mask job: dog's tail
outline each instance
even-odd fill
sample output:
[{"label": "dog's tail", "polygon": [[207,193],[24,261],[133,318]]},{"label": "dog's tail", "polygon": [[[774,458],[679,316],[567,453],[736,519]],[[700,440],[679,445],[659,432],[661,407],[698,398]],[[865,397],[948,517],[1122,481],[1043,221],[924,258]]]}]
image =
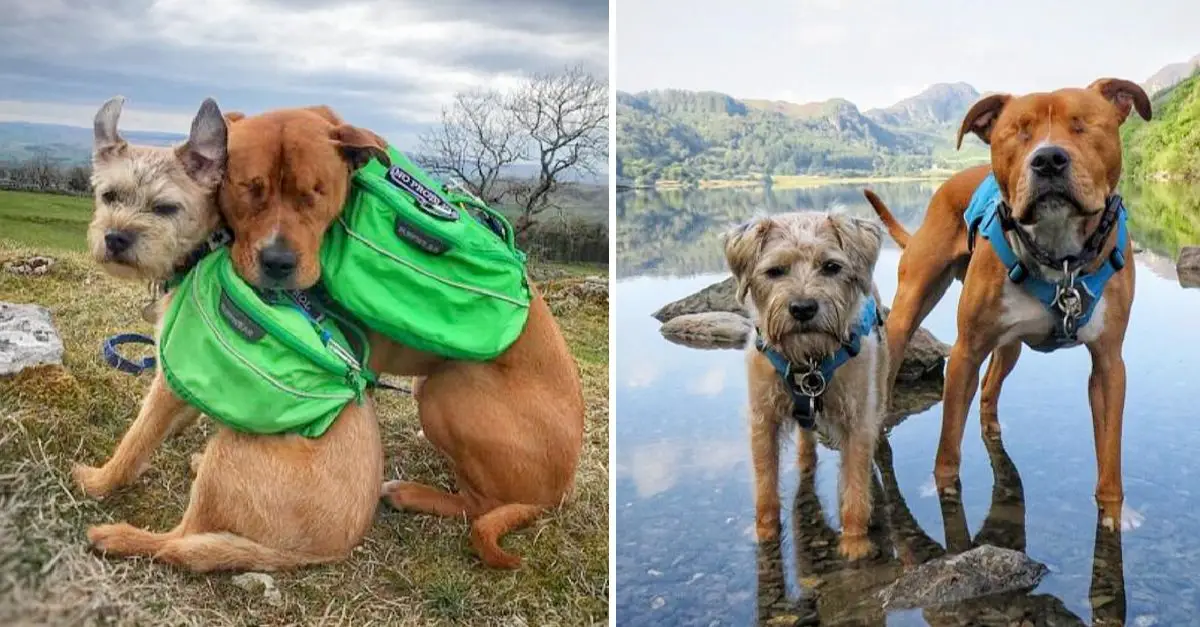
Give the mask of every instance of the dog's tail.
[{"label": "dog's tail", "polygon": [[893,215],[888,208],[878,196],[869,189],[865,189],[864,194],[866,198],[887,229],[889,233],[900,249],[904,249],[910,238],[910,234],[897,219]]},{"label": "dog's tail", "polygon": [[471,531],[471,543],[485,564],[493,568],[514,569],[521,565],[521,557],[505,552],[498,544],[499,539],[507,533],[530,523],[546,509],[542,506],[521,504],[506,504],[490,511],[474,520]]}]

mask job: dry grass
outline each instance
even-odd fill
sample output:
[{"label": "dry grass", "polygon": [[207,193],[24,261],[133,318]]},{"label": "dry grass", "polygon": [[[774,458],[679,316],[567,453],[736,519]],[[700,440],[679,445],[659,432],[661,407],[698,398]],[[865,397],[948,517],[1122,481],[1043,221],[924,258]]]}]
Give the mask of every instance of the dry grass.
[{"label": "dry grass", "polygon": [[[71,485],[68,469],[74,460],[97,464],[110,453],[135,413],[149,376],[135,378],[105,366],[98,356],[101,339],[122,330],[151,331],[140,318],[144,287],[108,278],[78,253],[53,253],[60,261],[46,277],[17,277],[0,271],[0,301],[40,303],[51,310],[66,347],[64,368],[40,368],[0,382],[0,625],[46,624],[313,625],[425,624],[588,625],[607,621],[608,573],[608,422],[607,305],[564,296],[578,279],[555,279],[544,286],[580,365],[589,410],[576,498],[523,531],[509,535],[503,545],[525,557],[525,567],[513,573],[485,569],[469,549],[465,522],[381,509],[365,542],[345,563],[274,575],[283,600],[279,607],[232,584],[230,575],[196,576],[142,560],[116,561],[93,556],[85,548],[84,531],[89,524],[123,520],[160,531],[172,527],[185,507],[189,482],[188,460],[212,431],[206,423],[167,443],[137,483],[99,503],[85,498]],[[420,435],[411,398],[382,393],[380,407],[389,478],[404,477],[448,487],[451,480],[444,462]],[[0,239],[0,261],[36,252]]]}]

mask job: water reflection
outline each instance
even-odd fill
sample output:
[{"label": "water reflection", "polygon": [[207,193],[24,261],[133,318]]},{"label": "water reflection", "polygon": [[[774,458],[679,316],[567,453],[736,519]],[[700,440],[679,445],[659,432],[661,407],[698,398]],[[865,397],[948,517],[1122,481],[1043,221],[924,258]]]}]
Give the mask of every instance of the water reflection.
[{"label": "water reflection", "polygon": [[[630,191],[617,196],[617,255],[619,276],[656,275],[685,275],[721,271],[725,268],[719,238],[723,230],[763,212],[773,213],[796,209],[837,209],[862,217],[875,217],[862,195],[863,184],[839,184],[812,188],[779,190],[768,188],[705,190]],[[1166,261],[1160,268],[1166,278],[1175,279],[1173,262],[1181,246],[1200,243],[1200,187],[1174,184],[1125,186],[1121,191],[1130,210],[1130,228],[1138,248]],[[902,223],[911,229],[920,225],[930,197],[940,181],[881,183],[871,185]]]},{"label": "water reflection", "polygon": [[[926,562],[987,545],[1024,552],[1026,547],[1025,500],[1021,477],[999,438],[984,440],[993,473],[991,499],[987,514],[977,532],[971,536],[963,504],[955,497],[940,498],[945,547],[937,542],[920,524],[910,510],[896,477],[891,446],[885,437],[878,447],[872,489],[874,512],[869,534],[877,549],[872,557],[850,565],[837,554],[838,533],[830,526],[817,493],[814,473],[802,473],[794,502],[792,522],[795,568],[801,591],[797,598],[789,598],[780,542],[762,543],[758,548],[757,618],[760,624],[787,625],[852,624],[859,625],[886,625],[888,615],[877,595],[906,570]],[[1021,590],[921,609],[920,616],[929,625],[1085,625],[1087,621],[1069,610],[1063,600],[1053,595]],[[1097,515],[1089,592],[1093,625],[1122,625],[1127,617],[1120,531],[1104,530]]]}]

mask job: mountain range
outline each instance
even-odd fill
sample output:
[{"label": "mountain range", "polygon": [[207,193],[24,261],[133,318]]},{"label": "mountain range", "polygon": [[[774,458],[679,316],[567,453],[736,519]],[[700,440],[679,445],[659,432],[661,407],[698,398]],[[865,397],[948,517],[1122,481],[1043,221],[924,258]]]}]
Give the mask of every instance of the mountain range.
[{"label": "mountain range", "polygon": [[[636,93],[617,92],[617,176],[622,183],[644,185],[664,180],[687,183],[700,180],[760,179],[767,175],[876,176],[913,174],[956,169],[988,159],[987,147],[970,135],[959,152],[954,149],[955,136],[964,113],[982,95],[973,85],[961,82],[936,84],[915,95],[883,108],[860,110],[854,103],[840,98],[810,103],[741,99],[723,93],[676,90],[658,90]],[[1170,88],[1189,77],[1200,65],[1200,54],[1188,61],[1164,66],[1142,85],[1151,95]]]}]

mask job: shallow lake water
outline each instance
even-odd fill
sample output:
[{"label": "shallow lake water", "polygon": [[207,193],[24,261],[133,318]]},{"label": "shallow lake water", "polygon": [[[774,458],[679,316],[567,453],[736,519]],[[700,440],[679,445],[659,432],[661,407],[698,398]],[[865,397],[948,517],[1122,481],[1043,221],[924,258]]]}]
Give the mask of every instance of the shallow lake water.
[{"label": "shallow lake water", "polygon": [[[759,547],[755,541],[745,375],[740,350],[696,350],[665,341],[651,312],[726,277],[719,232],[758,213],[833,208],[864,217],[873,216],[858,187],[837,185],[805,190],[737,190],[622,194],[618,199],[618,276],[613,307],[616,329],[616,596],[618,625],[859,624],[863,625],[990,624],[1077,625],[1085,624],[1200,625],[1200,435],[1197,388],[1200,381],[1200,290],[1181,288],[1170,263],[1180,244],[1198,243],[1194,201],[1185,190],[1126,190],[1136,244],[1136,297],[1123,351],[1128,374],[1123,443],[1124,500],[1133,526],[1118,534],[1097,529],[1095,458],[1086,383],[1091,363],[1084,347],[1043,354],[1025,349],[998,402],[1003,443],[986,443],[980,437],[977,394],[964,436],[961,503],[940,503],[932,482],[932,466],[940,430],[941,404],[908,417],[891,431],[877,456],[875,507],[881,517],[876,542],[884,550],[868,561],[848,567],[837,556],[837,453],[819,447],[816,478],[800,482],[793,445],[781,454],[782,542]],[[1022,550],[1051,570],[1036,589],[936,609],[884,613],[873,593],[910,565],[985,543]],[[891,183],[873,187],[910,229],[919,224],[934,183]],[[940,340],[954,342],[957,282],[923,324]],[[899,249],[887,242],[875,276],[885,304],[894,296]]]}]

